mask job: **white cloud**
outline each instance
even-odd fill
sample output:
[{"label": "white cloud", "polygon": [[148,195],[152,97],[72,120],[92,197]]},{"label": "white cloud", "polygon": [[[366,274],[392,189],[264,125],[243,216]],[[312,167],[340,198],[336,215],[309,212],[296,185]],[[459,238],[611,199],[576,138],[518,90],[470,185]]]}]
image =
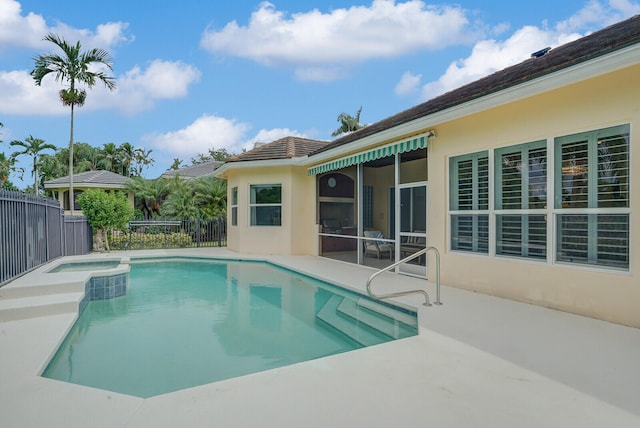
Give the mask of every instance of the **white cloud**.
[{"label": "white cloud", "polygon": [[114,97],[108,97],[106,88],[101,91],[104,103],[115,109],[120,109],[127,114],[133,114],[153,107],[156,101],[164,99],[172,99],[184,97],[188,94],[189,86],[199,80],[201,76],[200,71],[194,66],[177,61],[176,62],[157,60],[153,60],[145,70],[136,66],[116,81],[118,86]]},{"label": "white cloud", "polygon": [[288,128],[275,128],[269,130],[263,129],[258,132],[256,136],[250,139],[242,144],[241,149],[250,150],[254,148],[256,143],[269,143],[278,140],[278,139],[290,136],[308,138],[308,136],[295,130],[292,130]]},{"label": "white cloud", "polygon": [[605,3],[598,0],[591,0],[579,11],[568,19],[557,24],[556,29],[560,32],[567,32],[584,31],[585,27],[594,26],[600,28],[622,20],[640,12],[640,3],[624,0],[611,0]]},{"label": "white cloud", "polygon": [[248,25],[242,26],[235,21],[230,22],[222,30],[206,29],[201,40],[201,46],[210,52],[246,58],[265,65],[293,67],[298,78],[314,80],[332,80],[345,74],[340,68],[377,58],[390,58],[421,50],[436,49],[469,41],[471,34],[463,9],[456,7],[428,5],[419,0],[397,3],[393,0],[374,0],[370,6],[357,6],[331,10],[328,14],[315,9],[305,13],[290,14],[278,10],[270,3],[264,1],[251,16]]},{"label": "white cloud", "polygon": [[107,49],[132,39],[126,36],[125,32],[128,27],[128,23],[114,22],[98,25],[95,30],[73,28],[63,23],[58,23],[53,26],[49,26],[41,15],[30,12],[24,16],[20,2],[13,0],[0,0],[0,48],[7,48],[15,47],[22,48],[44,49],[51,48],[53,44],[42,40],[45,35],[51,32],[55,33],[71,43],[79,40],[84,48],[102,48]]},{"label": "white cloud", "polygon": [[400,80],[397,84],[394,89],[394,93],[399,96],[410,95],[416,91],[420,83],[422,76],[421,74],[414,74],[410,72],[405,72],[402,76]]},{"label": "white cloud", "polygon": [[640,4],[622,0],[614,0],[605,5],[598,1],[592,0],[584,8],[568,19],[557,24],[554,28],[527,26],[520,28],[504,41],[484,40],[477,42],[473,48],[470,56],[450,64],[446,71],[438,80],[423,85],[422,92],[423,99],[429,99],[470,82],[520,62],[530,57],[531,53],[546,47],[556,47],[576,39],[594,27],[599,29],[613,22],[621,20],[640,11]]},{"label": "white cloud", "polygon": [[56,84],[55,79],[45,79],[40,87],[35,86],[34,81],[28,71],[22,70],[16,71],[0,71],[0,92],[2,95],[2,101],[0,104],[0,113],[5,114],[28,115],[51,115],[68,114],[68,109],[61,104],[58,93],[61,88]]},{"label": "white cloud", "polygon": [[189,125],[182,129],[161,134],[152,134],[141,137],[143,141],[151,147],[179,156],[187,157],[194,156],[200,153],[207,153],[209,149],[226,149],[231,152],[236,152],[242,144],[245,135],[250,128],[249,124],[230,119],[209,115],[203,115]]},{"label": "white cloud", "polygon": [[158,150],[162,153],[183,158],[191,158],[200,153],[205,154],[211,149],[225,149],[230,153],[239,153],[245,150],[250,150],[254,148],[256,143],[268,143],[289,136],[308,137],[303,133],[286,128],[262,129],[253,137],[246,138],[251,128],[250,124],[213,115],[203,115],[182,129],[161,134],[151,134],[141,137],[144,144]]},{"label": "white cloud", "polygon": [[[111,92],[98,80],[93,88],[87,90],[88,96],[82,111],[91,111],[107,109],[115,110],[130,115],[152,108],[158,100],[181,98],[188,94],[189,86],[200,79],[201,72],[193,66],[179,62],[155,60],[150,63],[145,70],[137,66],[117,79],[117,89]],[[58,94],[62,86],[52,75],[44,78],[40,87],[36,86],[28,71],[21,71],[0,72],[0,91],[3,95],[3,101],[0,105],[0,114],[47,115],[68,114],[68,107],[62,107]]]},{"label": "white cloud", "polygon": [[[54,26],[49,26],[41,15],[30,12],[25,15],[19,2],[14,0],[0,0],[0,51],[11,49],[31,49],[40,53],[60,51],[58,47],[42,39],[51,31],[70,43],[80,42],[83,50],[98,48],[109,50],[114,46],[133,39],[124,35],[129,24],[120,22],[111,22],[98,25],[95,30],[73,28],[61,22],[57,22]],[[62,105],[58,94],[62,86],[53,75],[44,78],[40,87],[36,86],[28,70],[0,70],[0,93],[3,99],[0,105],[0,113],[23,115],[51,115],[68,114],[68,108]],[[109,91],[100,87],[101,83],[97,83],[90,92],[83,110],[94,110],[109,106],[113,99],[105,97]],[[111,107],[116,108],[122,104],[114,103]],[[122,105],[129,105],[124,101]]]},{"label": "white cloud", "polygon": [[17,1],[11,0],[0,0],[0,47],[35,47],[39,46],[42,38],[48,31],[44,18],[39,15],[31,13],[25,16],[22,15],[21,5]]}]

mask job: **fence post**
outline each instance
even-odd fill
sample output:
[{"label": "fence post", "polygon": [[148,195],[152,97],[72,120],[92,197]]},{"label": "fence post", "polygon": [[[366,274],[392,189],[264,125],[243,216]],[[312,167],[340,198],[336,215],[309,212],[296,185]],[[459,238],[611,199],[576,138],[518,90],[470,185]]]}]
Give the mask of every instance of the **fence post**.
[{"label": "fence post", "polygon": [[198,218],[200,217],[196,218],[196,238],[197,248],[199,248],[201,239],[200,228],[201,227],[200,218]]}]

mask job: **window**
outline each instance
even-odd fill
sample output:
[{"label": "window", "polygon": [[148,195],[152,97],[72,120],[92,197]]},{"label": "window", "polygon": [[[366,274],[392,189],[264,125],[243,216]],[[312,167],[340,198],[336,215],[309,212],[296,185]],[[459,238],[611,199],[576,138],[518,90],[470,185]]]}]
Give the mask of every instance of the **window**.
[{"label": "window", "polygon": [[425,185],[400,189],[400,230],[404,233],[411,233],[426,232],[426,209],[427,203],[426,198],[427,189]]},{"label": "window", "polygon": [[238,187],[232,187],[231,192],[231,225],[233,226],[237,226],[238,198]]},{"label": "window", "polygon": [[547,156],[546,141],[532,143],[495,150],[494,155],[495,163],[495,199],[496,221],[496,255],[502,255],[542,259],[546,259],[547,225]]},{"label": "window", "polygon": [[551,263],[559,262],[622,269],[629,269],[630,233],[630,125],[623,125],[555,138],[553,142],[545,140],[450,158],[450,190],[451,249],[498,256],[519,257]]},{"label": "window", "polygon": [[[78,211],[82,210],[77,202],[77,198],[83,193],[83,190],[75,190],[74,188],[74,210]],[[64,210],[70,210],[69,197],[69,192],[68,190],[63,193],[63,198]]]},{"label": "window", "polygon": [[281,226],[281,185],[277,184],[267,184],[265,185],[250,185],[250,224],[253,226]]},{"label": "window", "polygon": [[489,229],[488,202],[489,178],[488,151],[451,158],[450,163],[451,181],[450,204],[451,228],[451,246],[453,250],[483,253],[488,253],[488,233]]},{"label": "window", "polygon": [[557,178],[555,185],[555,207],[557,211],[557,240],[556,257],[558,261],[612,267],[629,268],[629,217],[630,213],[629,184],[629,125],[624,125],[596,131],[557,138],[555,141],[556,161],[555,173]]}]

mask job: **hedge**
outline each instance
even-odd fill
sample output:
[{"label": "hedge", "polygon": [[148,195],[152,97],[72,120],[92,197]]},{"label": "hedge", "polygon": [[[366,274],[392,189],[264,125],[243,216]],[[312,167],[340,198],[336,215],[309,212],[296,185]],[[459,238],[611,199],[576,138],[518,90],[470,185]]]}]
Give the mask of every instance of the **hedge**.
[{"label": "hedge", "polygon": [[136,249],[174,248],[179,247],[181,248],[193,246],[191,235],[180,232],[175,233],[160,234],[146,233],[135,233],[131,236],[127,234],[110,236],[109,241],[111,250]]}]

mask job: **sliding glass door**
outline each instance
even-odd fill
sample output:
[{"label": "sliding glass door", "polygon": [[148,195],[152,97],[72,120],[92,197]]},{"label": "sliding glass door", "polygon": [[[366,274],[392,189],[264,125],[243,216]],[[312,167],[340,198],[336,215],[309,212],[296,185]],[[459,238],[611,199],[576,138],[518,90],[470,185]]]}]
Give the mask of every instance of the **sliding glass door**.
[{"label": "sliding glass door", "polygon": [[[399,193],[400,199],[398,204],[395,203],[395,189],[391,187],[389,196],[390,204],[390,212],[392,213],[391,228],[395,235],[398,243],[399,259],[403,259],[427,247],[427,183],[412,183],[399,186]],[[422,276],[426,276],[426,257],[422,255],[399,267],[399,272]],[[397,213],[400,218],[395,218]]]}]

